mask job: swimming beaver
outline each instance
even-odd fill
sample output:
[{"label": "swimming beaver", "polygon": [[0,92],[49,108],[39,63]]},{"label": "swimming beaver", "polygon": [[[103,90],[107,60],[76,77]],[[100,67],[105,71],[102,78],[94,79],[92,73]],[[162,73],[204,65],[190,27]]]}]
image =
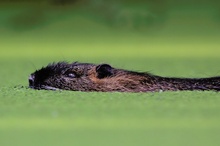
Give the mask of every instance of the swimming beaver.
[{"label": "swimming beaver", "polygon": [[109,92],[113,91],[126,92],[141,92],[160,91],[164,91],[171,90],[169,91],[186,90],[211,90],[220,91],[220,77],[202,78],[196,78],[198,79],[190,78],[174,78],[162,77],[154,75],[147,73],[143,73],[130,71],[119,69],[114,68],[107,64],[102,64],[98,65],[87,63],[81,63],[75,62],[71,64],[64,62],[49,64],[48,66],[36,71],[30,75],[29,80],[29,87],[35,89],[57,90],[62,89],[62,90],[85,91],[96,91]]}]

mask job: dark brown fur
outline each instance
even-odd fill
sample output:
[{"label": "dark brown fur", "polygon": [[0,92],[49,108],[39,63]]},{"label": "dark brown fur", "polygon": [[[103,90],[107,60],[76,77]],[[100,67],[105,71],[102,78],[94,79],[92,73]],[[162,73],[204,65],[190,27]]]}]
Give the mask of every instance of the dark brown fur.
[{"label": "dark brown fur", "polygon": [[60,63],[55,63],[36,71],[29,77],[29,87],[35,89],[58,90],[56,89],[79,91],[95,91],[110,92],[114,91],[125,92],[141,92],[160,91],[164,91],[171,90],[169,91],[186,90],[211,90],[220,91],[220,77],[202,78],[195,79],[191,78],[170,78],[157,76],[146,73],[142,73],[113,68],[107,64],[102,64],[98,65],[86,63],[76,63],[69,64],[65,62],[58,62]]}]

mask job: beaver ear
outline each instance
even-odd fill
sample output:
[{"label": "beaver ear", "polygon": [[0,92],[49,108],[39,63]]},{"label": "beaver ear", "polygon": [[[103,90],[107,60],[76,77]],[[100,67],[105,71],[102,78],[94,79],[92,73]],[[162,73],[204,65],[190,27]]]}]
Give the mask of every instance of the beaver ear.
[{"label": "beaver ear", "polygon": [[112,75],[113,74],[112,69],[112,67],[110,65],[106,64],[102,64],[100,65],[99,65],[96,67],[97,77],[101,79]]}]

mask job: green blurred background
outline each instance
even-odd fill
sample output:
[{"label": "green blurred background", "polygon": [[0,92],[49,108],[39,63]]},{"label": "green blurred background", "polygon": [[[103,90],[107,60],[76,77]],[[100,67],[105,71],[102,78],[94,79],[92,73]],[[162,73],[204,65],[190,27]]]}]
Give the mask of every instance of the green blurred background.
[{"label": "green blurred background", "polygon": [[40,0],[36,1],[26,0],[18,0],[9,2],[5,1],[1,1],[0,10],[0,22],[1,57],[6,59],[10,57],[21,59],[30,59],[39,57],[54,60],[54,58],[69,60],[90,61],[87,56],[97,59],[97,61],[107,61],[114,57],[118,59],[129,58],[150,58],[161,57],[165,58],[182,57],[219,57],[219,53],[220,15],[220,3],[216,0],[203,1],[199,0],[189,0],[185,1],[175,0],[122,0],[118,1],[114,0],[109,1],[105,0]]},{"label": "green blurred background", "polygon": [[145,71],[164,76],[191,77],[197,77],[220,76],[219,66],[220,58],[220,2],[216,0],[87,0],[0,0],[0,133],[0,145],[58,145],[100,145],[111,146],[128,145],[189,146],[218,146],[220,142],[219,138],[220,132],[220,108],[219,93],[211,92],[181,92],[147,93],[134,94],[130,93],[96,93],[36,91],[27,88],[28,84],[27,80],[30,73],[52,62],[63,61],[73,61],[97,63],[110,63],[112,66],[137,71]]}]

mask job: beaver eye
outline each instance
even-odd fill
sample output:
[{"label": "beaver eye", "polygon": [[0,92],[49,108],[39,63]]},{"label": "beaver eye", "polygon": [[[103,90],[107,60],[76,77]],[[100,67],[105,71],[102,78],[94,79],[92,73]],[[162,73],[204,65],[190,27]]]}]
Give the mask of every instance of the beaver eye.
[{"label": "beaver eye", "polygon": [[73,73],[69,73],[68,72],[67,77],[74,78],[77,76]]}]

